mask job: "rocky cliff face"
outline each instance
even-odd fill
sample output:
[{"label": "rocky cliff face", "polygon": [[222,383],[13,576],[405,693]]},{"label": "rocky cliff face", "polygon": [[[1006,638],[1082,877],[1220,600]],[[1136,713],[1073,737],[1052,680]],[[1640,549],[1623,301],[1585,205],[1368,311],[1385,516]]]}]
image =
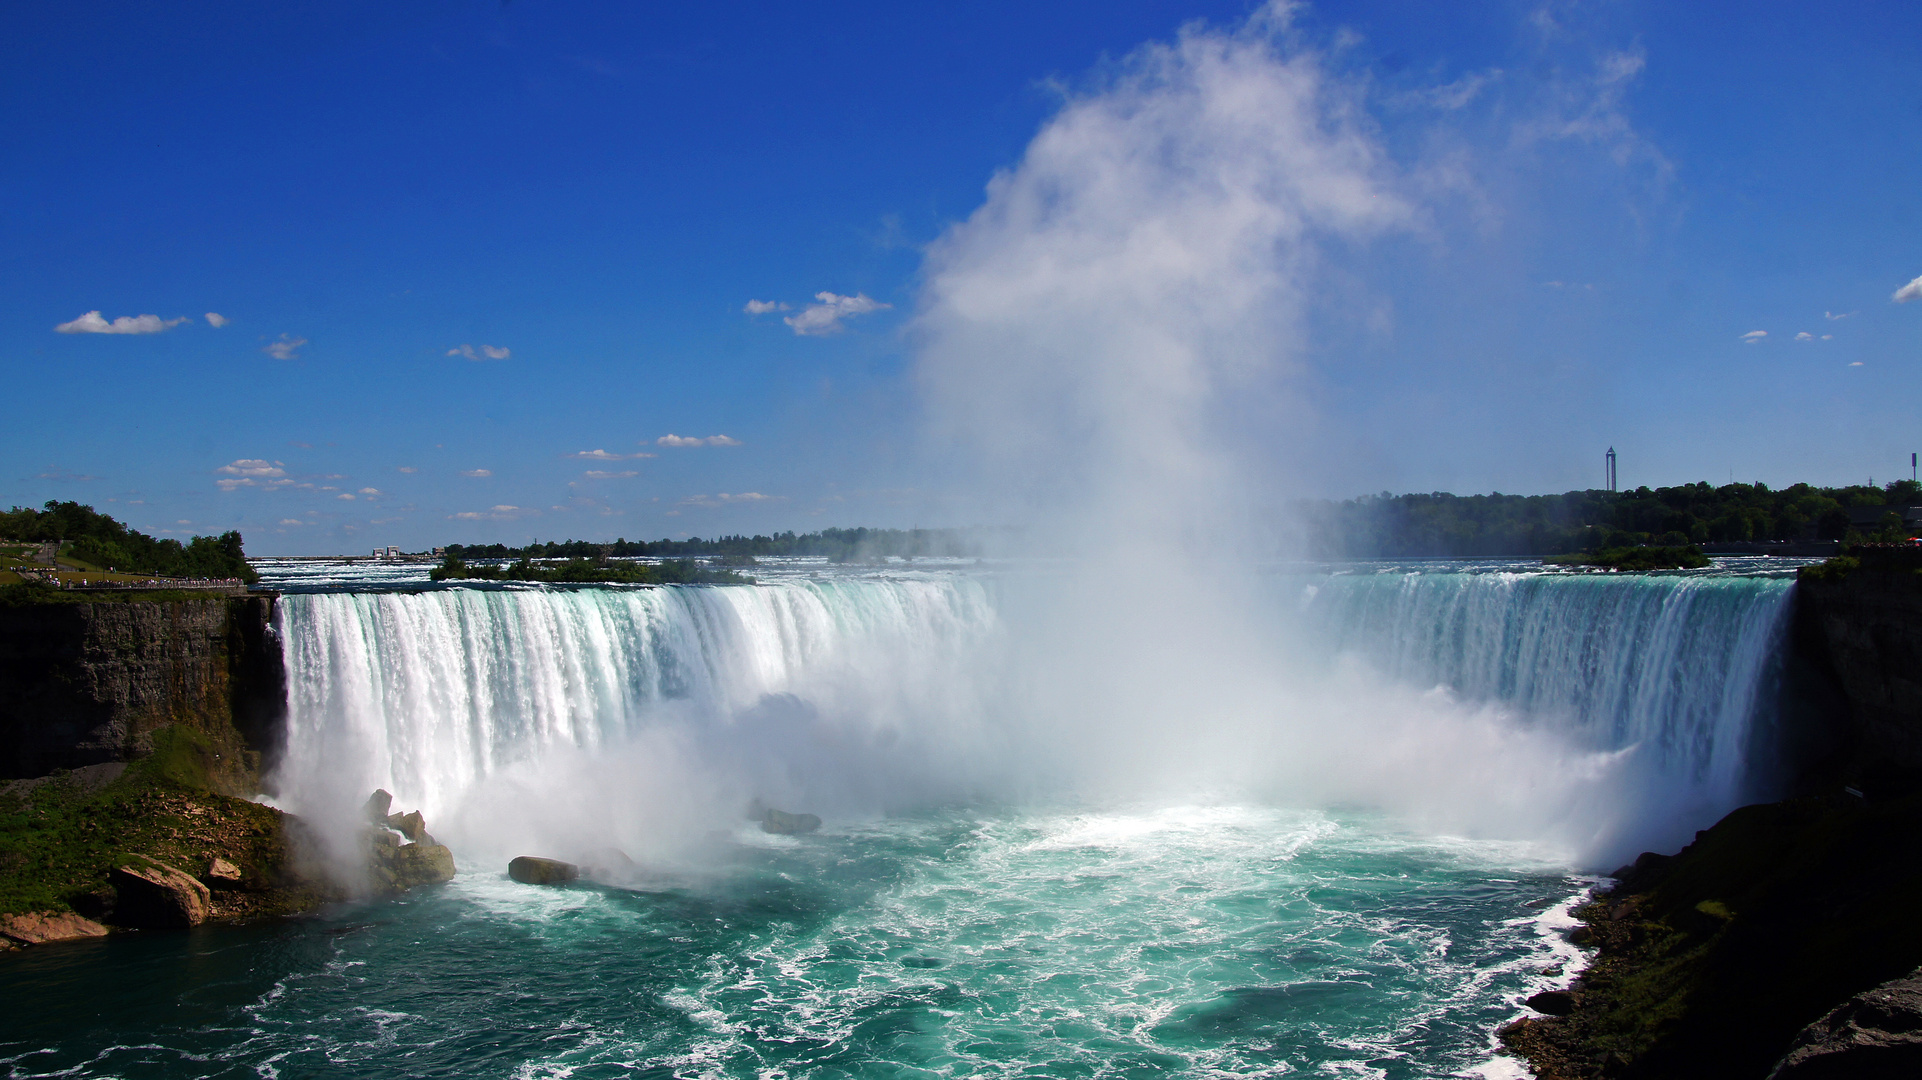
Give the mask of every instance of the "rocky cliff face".
[{"label": "rocky cliff face", "polygon": [[272,630],[273,595],[152,601],[49,604],[0,609],[0,778],[37,777],[55,770],[137,758],[147,751],[152,731],[169,724],[182,724],[204,733],[217,756],[209,775],[218,789],[250,794],[257,789],[261,751],[271,751],[285,703],[285,682],[279,647]]},{"label": "rocky cliff face", "polygon": [[1846,699],[1848,716],[1841,726],[1836,765],[1846,781],[1911,786],[1922,773],[1922,550],[1908,549],[1869,550],[1802,576],[1796,589],[1798,646],[1830,672]]}]

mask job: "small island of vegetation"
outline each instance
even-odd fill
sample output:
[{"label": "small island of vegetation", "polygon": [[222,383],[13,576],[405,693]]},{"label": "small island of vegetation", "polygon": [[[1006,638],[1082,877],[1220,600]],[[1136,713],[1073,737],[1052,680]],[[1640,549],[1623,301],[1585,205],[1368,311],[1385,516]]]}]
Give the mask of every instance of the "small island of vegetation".
[{"label": "small island of vegetation", "polygon": [[474,580],[558,583],[687,584],[754,584],[755,580],[731,569],[705,567],[690,559],[670,559],[657,563],[615,562],[604,556],[597,558],[576,557],[557,563],[538,563],[525,555],[508,565],[470,564],[450,552],[442,564],[430,572],[433,581]]},{"label": "small island of vegetation", "polygon": [[1598,551],[1551,556],[1542,559],[1545,565],[1591,568],[1628,571],[1647,571],[1702,568],[1710,565],[1710,560],[1700,548],[1690,545],[1675,546],[1606,548]]}]

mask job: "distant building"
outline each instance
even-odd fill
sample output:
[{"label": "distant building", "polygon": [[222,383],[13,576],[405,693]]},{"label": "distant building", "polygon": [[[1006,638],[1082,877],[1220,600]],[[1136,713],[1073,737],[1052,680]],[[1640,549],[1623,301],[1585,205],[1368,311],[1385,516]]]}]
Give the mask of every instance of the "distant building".
[{"label": "distant building", "polygon": [[436,547],[432,549],[432,555],[437,558],[444,558],[446,554],[446,547]]}]

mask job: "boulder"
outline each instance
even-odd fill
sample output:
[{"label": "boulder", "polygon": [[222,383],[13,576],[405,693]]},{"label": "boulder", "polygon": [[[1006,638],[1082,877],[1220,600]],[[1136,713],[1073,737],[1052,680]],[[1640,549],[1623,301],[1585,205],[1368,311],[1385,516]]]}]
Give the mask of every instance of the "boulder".
[{"label": "boulder", "polygon": [[214,856],[210,860],[207,868],[201,879],[210,886],[215,888],[232,889],[240,888],[242,884],[242,872],[234,863],[222,857]]},{"label": "boulder", "polygon": [[595,849],[583,855],[579,869],[580,876],[586,879],[605,882],[617,882],[633,879],[638,872],[638,865],[619,848],[607,847]]},{"label": "boulder", "polygon": [[363,808],[365,816],[376,823],[385,823],[391,809],[393,798],[392,794],[382,789],[377,789],[369,798]]},{"label": "boulder", "polygon": [[28,945],[105,936],[108,932],[104,926],[76,914],[51,912],[41,912],[0,916],[0,936],[13,942]]},{"label": "boulder", "polygon": [[452,879],[457,871],[450,849],[442,845],[430,843],[416,843],[400,847],[393,852],[392,865],[396,886],[403,890],[425,885],[442,883]]},{"label": "boulder", "polygon": [[1922,969],[1904,978],[1888,982],[1856,995],[1802,1031],[1769,1075],[1770,1080],[1879,1080],[1922,1076]]},{"label": "boulder", "polygon": [[180,928],[198,925],[206,919],[212,901],[208,887],[184,871],[145,857],[136,857],[135,861],[115,868],[110,876],[116,895],[113,918],[116,923],[143,928]]},{"label": "boulder", "polygon": [[1525,1003],[1529,1008],[1549,1016],[1568,1016],[1574,1011],[1576,1003],[1574,995],[1569,990],[1546,990],[1527,998]]},{"label": "boulder", "polygon": [[389,828],[397,830],[411,842],[432,844],[435,842],[425,829],[424,818],[420,811],[416,810],[403,814],[393,814],[385,817],[384,822]]},{"label": "boulder", "polygon": [[576,865],[558,860],[529,856],[521,856],[512,859],[507,870],[511,879],[520,883],[542,885],[560,884],[576,880],[580,875]]},{"label": "boulder", "polygon": [[822,822],[818,816],[811,814],[793,814],[776,809],[766,808],[761,819],[761,827],[764,832],[772,834],[793,835],[813,832],[819,828]]}]

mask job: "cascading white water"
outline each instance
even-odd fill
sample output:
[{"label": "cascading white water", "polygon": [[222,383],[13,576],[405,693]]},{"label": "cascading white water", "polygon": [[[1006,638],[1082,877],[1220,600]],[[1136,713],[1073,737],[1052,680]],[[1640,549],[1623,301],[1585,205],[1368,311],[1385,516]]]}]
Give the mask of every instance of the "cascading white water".
[{"label": "cascading white water", "polygon": [[1781,577],[1393,571],[1338,574],[1310,586],[1309,617],[1326,648],[1362,653],[1393,678],[1447,687],[1468,700],[1499,702],[1598,751],[1637,746],[1651,750],[1676,782],[1693,785],[1706,803],[1725,810],[1752,796],[1751,737],[1777,664],[1792,581]]},{"label": "cascading white water", "polygon": [[[744,755],[796,760],[822,738],[885,739],[890,716],[941,717],[965,703],[928,691],[958,684],[942,675],[991,635],[996,618],[982,581],[931,577],[884,580],[795,582],[755,588],[541,589],[309,594],[286,596],[279,611],[290,687],[288,743],[275,779],[283,801],[312,809],[382,785],[407,805],[444,811],[480,780],[557,753],[617,750],[663,725],[690,730],[698,738],[731,735]],[[850,733],[811,722],[822,712],[871,721],[885,730]],[[841,707],[856,696],[861,708]]]},{"label": "cascading white water", "polygon": [[1273,604],[1284,661],[1271,667],[1241,657],[1207,669],[1155,662],[1155,646],[1034,621],[1030,592],[1047,595],[1043,579],[1015,579],[995,588],[967,574],[787,581],[753,588],[477,589],[288,595],[280,608],[291,696],[286,751],[274,781],[282,802],[312,814],[354,805],[378,785],[472,842],[528,844],[595,833],[635,851],[663,832],[698,837],[749,797],[803,800],[806,809],[854,814],[960,798],[1163,798],[1203,790],[1224,797],[1376,804],[1445,831],[1540,837],[1581,858],[1607,859],[1700,826],[1750,796],[1751,733],[1772,668],[1789,582],[1773,578],[1394,572],[1316,576],[1297,619]]}]

